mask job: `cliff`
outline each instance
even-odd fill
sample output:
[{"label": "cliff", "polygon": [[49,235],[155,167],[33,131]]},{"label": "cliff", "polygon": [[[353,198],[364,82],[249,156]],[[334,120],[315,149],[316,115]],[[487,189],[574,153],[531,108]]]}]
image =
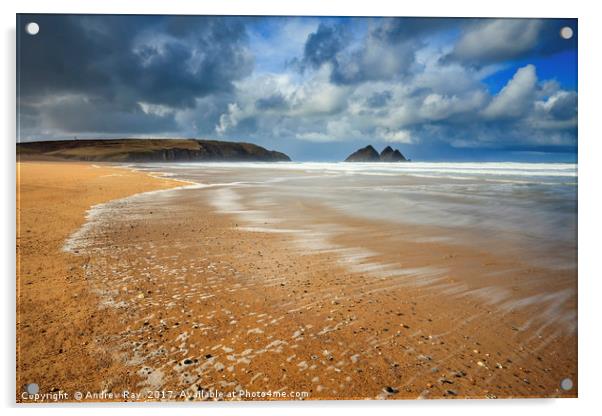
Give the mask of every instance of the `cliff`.
[{"label": "cliff", "polygon": [[248,143],[244,143],[208,140],[184,139],[117,139],[115,140],[79,140],[26,142],[17,144],[17,156],[21,159],[65,159],[91,161],[130,162],[211,161],[258,161],[267,162],[290,161],[289,157],[284,153],[268,150],[260,146]]}]

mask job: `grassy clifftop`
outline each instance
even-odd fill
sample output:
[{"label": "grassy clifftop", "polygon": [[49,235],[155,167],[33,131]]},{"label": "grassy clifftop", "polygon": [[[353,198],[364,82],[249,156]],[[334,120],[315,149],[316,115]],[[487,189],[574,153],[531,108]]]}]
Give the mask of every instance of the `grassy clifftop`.
[{"label": "grassy clifftop", "polygon": [[64,159],[94,161],[127,162],[157,162],[180,161],[262,161],[267,162],[290,161],[289,157],[284,153],[268,150],[260,146],[249,143],[207,140],[185,139],[108,139],[106,140],[75,140],[28,142],[17,144],[17,155],[19,159]]}]

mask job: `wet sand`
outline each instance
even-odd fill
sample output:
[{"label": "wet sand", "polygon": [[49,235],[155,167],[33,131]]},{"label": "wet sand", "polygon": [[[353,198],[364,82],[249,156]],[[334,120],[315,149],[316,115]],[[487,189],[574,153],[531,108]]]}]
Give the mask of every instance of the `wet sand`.
[{"label": "wet sand", "polygon": [[[95,191],[68,213],[66,209],[36,213],[38,219],[59,215],[69,217],[60,224],[54,220],[36,230],[33,209],[49,201],[72,204],[73,193],[49,191],[45,171],[61,171],[60,165],[31,165],[31,175],[21,175],[21,217],[20,348],[18,389],[35,378],[43,390],[140,391],[144,400],[205,399],[245,389],[248,399],[295,399],[576,397],[577,393],[576,299],[574,271],[554,271],[526,264],[518,258],[496,255],[496,249],[480,250],[431,237],[447,230],[413,226],[391,229],[391,225],[365,221],[319,206],[289,202],[326,228],[334,223],[349,231],[331,235],[328,245],[313,235],[289,233],[267,219],[261,228],[244,223],[237,209],[217,210],[213,188],[194,187],[150,193],[111,201],[93,210],[86,226],[79,232],[85,210],[92,204],[127,195],[126,186],[135,194],[141,186],[164,186],[138,172],[120,180],[124,194],[103,198]],[[90,164],[68,175],[55,174],[54,183],[71,188],[90,180]],[[559,381],[570,377],[576,385],[569,391],[561,390]],[[42,265],[50,259],[64,259],[51,268]],[[188,393],[179,397],[165,391]],[[25,238],[25,229],[37,234]],[[529,285],[520,284],[528,274]]]}]

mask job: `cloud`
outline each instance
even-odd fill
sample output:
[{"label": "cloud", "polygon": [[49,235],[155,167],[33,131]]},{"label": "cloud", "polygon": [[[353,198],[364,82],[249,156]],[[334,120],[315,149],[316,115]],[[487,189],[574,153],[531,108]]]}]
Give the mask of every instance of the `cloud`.
[{"label": "cloud", "polygon": [[[234,81],[251,74],[254,60],[246,47],[245,25],[237,18],[137,16],[107,16],[39,15],[34,18],[43,29],[40,36],[22,36],[18,62],[21,105],[44,115],[43,119],[60,133],[62,124],[66,133],[76,124],[84,131],[103,131],[97,125],[96,116],[82,107],[82,116],[76,121],[67,120],[53,108],[44,108],[45,98],[60,95],[78,97],[102,110],[111,109],[105,118],[107,122],[106,131],[113,131],[115,123],[107,117],[111,114],[125,132],[137,131],[144,132],[150,131],[140,120],[146,118],[150,126],[155,125],[158,114],[149,111],[141,111],[140,103],[144,103],[147,110],[153,106],[175,109],[193,108],[198,97],[232,92]],[[24,125],[25,130],[33,130],[33,126]]]},{"label": "cloud", "polygon": [[555,119],[563,120],[567,120],[575,118],[577,114],[577,93],[574,91],[557,91],[545,101],[541,101],[537,103],[537,108],[541,110],[546,114]]},{"label": "cloud", "polygon": [[566,144],[575,139],[576,115],[576,92],[561,90],[557,83],[538,80],[535,65],[520,67],[498,94],[492,96],[480,80],[478,71],[453,64],[443,64],[436,60],[420,71],[405,78],[404,82],[372,80],[356,84],[337,84],[330,80],[331,64],[323,65],[308,78],[267,74],[237,82],[235,98],[216,126],[216,132],[223,138],[244,136],[260,140],[262,136],[279,137],[282,141],[294,139],[319,143],[349,141],[389,142],[430,145],[446,143],[454,147],[496,148],[541,145],[547,141],[541,131],[564,130],[549,137],[549,142]]},{"label": "cloud", "polygon": [[577,126],[577,93],[573,91],[558,90],[546,99],[540,100],[535,102],[534,113],[530,120],[532,127],[542,131],[569,133],[576,130]]},{"label": "cloud", "polygon": [[331,82],[343,85],[350,85],[369,81],[398,79],[406,75],[415,63],[415,54],[422,44],[421,37],[439,28],[445,27],[450,23],[444,19],[427,19],[424,24],[420,24],[412,19],[400,18],[376,18],[368,20],[366,36],[359,40],[352,35],[348,27],[349,21],[327,24],[323,23],[318,26],[317,30],[307,37],[302,58],[296,61],[297,67],[304,71],[310,68],[317,69],[325,65],[329,65],[331,69]]},{"label": "cloud", "polygon": [[70,94],[48,98],[39,106],[31,108],[29,112],[31,123],[25,123],[25,133],[35,125],[33,132],[42,137],[46,136],[45,132],[60,131],[63,135],[76,136],[83,132],[99,136],[121,134],[127,135],[146,134],[162,134],[179,130],[172,111],[164,111],[157,107],[141,104],[134,108],[124,111],[101,99],[91,99],[87,96]]},{"label": "cloud", "polygon": [[483,115],[490,119],[517,118],[525,114],[530,108],[534,104],[533,100],[537,81],[537,77],[534,65],[528,65],[518,69],[513,77],[500,92],[483,111]]},{"label": "cloud", "polygon": [[481,65],[519,59],[529,56],[545,55],[576,47],[576,36],[569,40],[561,39],[560,34],[561,27],[570,26],[576,29],[576,21],[569,19],[488,19],[480,20],[474,19],[464,26],[463,33],[451,52],[445,59],[477,65]]},{"label": "cloud", "polygon": [[335,61],[336,56],[346,45],[348,34],[345,33],[344,26],[338,25],[329,25],[321,23],[315,32],[310,34],[307,38],[304,49],[303,62],[315,69],[320,67],[323,63]]},{"label": "cloud", "polygon": [[438,93],[430,93],[424,97],[421,104],[420,111],[423,120],[435,121],[440,120],[450,119],[459,114],[465,114],[473,112],[482,106],[487,99],[486,93],[479,89],[478,89],[459,95],[442,95]]},{"label": "cloud", "polygon": [[316,30],[323,20],[319,18],[297,17],[271,17],[267,19],[256,18],[254,22],[246,25],[249,41],[249,47],[253,52],[255,60],[255,70],[259,72],[270,72],[274,73],[283,71],[303,53],[307,37]]},{"label": "cloud", "polygon": [[[348,103],[349,88],[330,83],[328,78],[329,72],[326,67],[314,74],[312,78],[308,80],[273,74],[264,74],[260,76],[253,76],[236,83],[237,91],[234,101],[229,103],[227,110],[222,114],[215,128],[216,133],[225,137],[235,136],[241,134],[275,134],[274,129],[279,130],[281,135],[284,130],[289,137],[318,137],[305,134],[313,131],[316,124],[321,125],[323,129],[322,133],[326,134],[329,121],[331,128],[335,125],[330,118],[344,111]],[[270,130],[254,132],[242,129],[249,124],[241,125],[244,120],[256,120],[255,125]],[[330,135],[331,140],[337,140],[338,136]]]},{"label": "cloud", "polygon": [[374,27],[373,31],[373,35],[390,43],[402,42],[411,39],[418,39],[430,34],[440,31],[450,29],[462,23],[466,19],[456,18],[422,18],[418,19],[414,18],[400,17],[390,18],[389,17],[379,19],[380,24]]},{"label": "cloud", "polygon": [[282,95],[278,93],[274,93],[274,94],[267,97],[256,99],[255,105],[258,110],[266,110],[284,108],[288,107],[288,104],[286,100]]},{"label": "cloud", "polygon": [[413,141],[410,132],[405,130],[389,131],[385,130],[379,132],[379,136],[386,142],[391,143],[402,143],[409,144],[413,143]]},{"label": "cloud", "polygon": [[375,92],[365,101],[367,105],[372,108],[380,108],[385,107],[392,97],[392,93],[386,89],[385,91]]},{"label": "cloud", "polygon": [[470,30],[466,31],[455,46],[451,55],[460,60],[484,62],[510,59],[515,58],[532,49],[536,43],[543,24],[542,20],[496,19],[480,23]]},{"label": "cloud", "polygon": [[[558,41],[559,25],[576,25],[571,19],[471,19],[226,17],[182,16],[92,16],[36,15],[45,37],[20,36],[19,75],[21,90],[19,105],[21,138],[137,135],[203,137],[251,141],[276,148],[327,149],[326,142],[341,150],[345,143],[398,143],[412,155],[411,149],[485,148],[490,149],[531,149],[535,146],[564,148],[576,145],[577,94],[558,79],[539,79],[537,73],[543,56],[576,46],[573,42]],[[489,78],[517,65],[516,60],[525,60],[497,94],[492,93]],[[550,74],[550,66],[538,72]]]}]

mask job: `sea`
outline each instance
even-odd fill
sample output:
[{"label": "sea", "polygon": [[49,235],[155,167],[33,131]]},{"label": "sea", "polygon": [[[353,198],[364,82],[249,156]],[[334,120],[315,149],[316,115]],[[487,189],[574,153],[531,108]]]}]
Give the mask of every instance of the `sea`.
[{"label": "sea", "polygon": [[479,244],[506,242],[503,246],[518,253],[526,253],[534,264],[555,267],[576,267],[577,241],[577,194],[578,184],[577,165],[570,163],[456,163],[434,162],[376,163],[316,163],[312,162],[252,163],[191,163],[135,165],[139,169],[197,183],[204,193],[211,191],[216,210],[241,215],[251,227],[263,227],[272,231],[286,230],[294,226],[312,227],[312,217],[322,211],[332,211],[344,216],[389,223],[393,226],[422,226],[445,230],[445,239],[457,234],[456,243]]}]

